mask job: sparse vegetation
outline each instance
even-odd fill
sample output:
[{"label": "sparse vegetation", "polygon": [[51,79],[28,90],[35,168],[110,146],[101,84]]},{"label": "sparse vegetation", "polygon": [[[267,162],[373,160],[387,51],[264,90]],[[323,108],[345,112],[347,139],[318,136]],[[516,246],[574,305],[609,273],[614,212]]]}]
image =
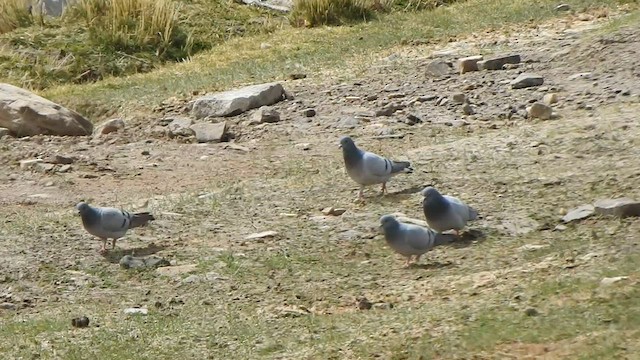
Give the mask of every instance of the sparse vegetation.
[{"label": "sparse vegetation", "polygon": [[4,5],[8,9],[0,14],[0,28],[8,30],[0,38],[0,48],[4,49],[0,57],[0,78],[20,86],[33,89],[45,89],[58,84],[92,82],[111,76],[119,76],[148,72],[162,64],[187,59],[194,53],[207,49],[235,37],[270,32],[280,27],[286,20],[266,11],[233,3],[204,0],[185,1],[165,0],[81,0],[60,18],[41,17],[30,13],[20,0],[12,0]]},{"label": "sparse vegetation", "polygon": [[[145,57],[145,51],[164,45],[146,37],[116,36],[104,34],[100,44],[120,44],[120,56],[100,61],[96,52],[84,52],[94,40],[79,25],[97,17],[76,14],[42,27],[20,27],[2,38],[11,49],[30,49],[22,54],[38,72],[27,75],[23,83],[48,87],[42,94],[100,120],[103,109],[114,109],[129,122],[124,134],[114,134],[104,142],[79,139],[36,137],[24,140],[2,139],[0,178],[9,185],[1,187],[3,205],[0,209],[0,305],[0,352],[5,358],[124,359],[158,359],[185,356],[195,359],[365,359],[572,358],[595,359],[634,358],[640,351],[640,303],[638,239],[640,220],[599,216],[555,230],[561,209],[607,196],[638,196],[638,102],[602,105],[590,113],[566,106],[561,118],[547,121],[492,119],[457,128],[431,123],[411,126],[402,139],[371,140],[362,129],[353,129],[373,151],[393,156],[409,154],[419,171],[390,183],[390,192],[433,181],[455,191],[482,209],[483,219],[471,227],[484,231],[486,238],[436,249],[422,258],[423,267],[405,269],[374,229],[378,214],[401,211],[414,218],[422,218],[416,194],[395,194],[381,199],[372,194],[365,206],[352,203],[354,185],[345,176],[327,118],[289,119],[278,124],[242,128],[252,139],[249,152],[226,149],[220,143],[202,146],[161,139],[150,140],[144,129],[160,116],[149,109],[171,97],[190,96],[193,91],[229,88],[238,84],[279,79],[300,67],[308,74],[309,93],[296,95],[298,103],[311,103],[327,90],[357,81],[380,93],[389,78],[399,79],[396,69],[412,69],[411,78],[422,82],[424,58],[430,48],[400,45],[417,40],[437,42],[454,38],[491,40],[502,35],[551,25],[554,16],[572,16],[555,12],[553,0],[476,0],[423,12],[383,14],[378,21],[340,28],[288,29],[271,34],[281,23],[253,7],[241,16],[261,16],[260,27],[246,27],[237,17],[211,29],[205,16],[177,21],[196,46],[222,45],[179,64],[162,66],[149,73],[78,84],[66,84],[76,72],[69,62],[86,61],[85,66],[104,66]],[[127,207],[146,201],[158,219],[150,228],[139,228],[118,243],[123,254],[143,252],[151,242],[167,247],[157,255],[197,267],[192,273],[166,277],[154,271],[126,271],[97,254],[98,241],[84,233],[71,205],[80,195],[101,204]],[[42,174],[19,169],[18,160],[61,153],[76,158],[71,173]],[[530,232],[511,234],[500,227],[518,215],[538,221]],[[616,7],[617,1],[568,0],[575,13],[602,6]],[[247,234],[272,229],[280,235],[263,241],[242,241]],[[0,67],[15,80],[28,73],[12,57],[10,66]],[[326,205],[349,209],[341,218],[319,216]],[[70,319],[84,314],[91,319],[90,328],[72,329]],[[626,21],[637,29],[639,12],[604,29],[613,33]],[[136,306],[149,308],[147,316],[125,316],[123,309]],[[363,296],[375,304],[371,310],[359,310],[354,299]],[[603,277],[628,277],[610,286],[599,286]],[[415,61],[379,59],[401,52]],[[149,68],[128,70],[119,74],[148,71],[161,63],[148,59]],[[341,94],[330,99],[335,109],[344,107]],[[308,152],[293,147],[296,142],[310,142]],[[142,51],[133,44],[139,39],[150,40]],[[182,4],[201,7],[214,3],[195,1]],[[97,174],[97,180],[79,176],[85,171]],[[526,91],[526,99],[539,95],[538,90]],[[548,46],[546,54],[567,48]],[[425,94],[443,90],[424,86]],[[522,245],[540,245],[539,249],[525,250]],[[270,42],[271,48],[260,49],[260,42]],[[343,234],[355,231],[358,235],[345,239]],[[421,94],[407,91],[407,99]],[[131,108],[140,117],[128,117]]]}]

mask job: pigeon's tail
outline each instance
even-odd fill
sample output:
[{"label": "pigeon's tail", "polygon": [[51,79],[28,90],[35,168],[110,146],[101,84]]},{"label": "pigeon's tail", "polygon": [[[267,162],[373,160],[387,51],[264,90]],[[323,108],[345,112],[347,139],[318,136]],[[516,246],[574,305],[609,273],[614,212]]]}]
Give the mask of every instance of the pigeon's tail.
[{"label": "pigeon's tail", "polygon": [[141,227],[146,225],[149,221],[151,221],[155,220],[154,216],[148,212],[143,212],[139,213],[136,213],[131,215],[130,223],[129,228]]},{"label": "pigeon's tail", "polygon": [[455,235],[451,234],[448,234],[436,233],[434,240],[434,247],[441,245],[444,245],[449,244],[455,241]]},{"label": "pigeon's tail", "polygon": [[410,173],[412,173],[414,170],[411,166],[410,162],[401,162],[393,161],[392,164],[392,169],[391,173],[393,174],[401,172]]},{"label": "pigeon's tail", "polygon": [[472,221],[477,219],[478,215],[478,211],[471,207],[467,207],[469,208],[469,221]]}]

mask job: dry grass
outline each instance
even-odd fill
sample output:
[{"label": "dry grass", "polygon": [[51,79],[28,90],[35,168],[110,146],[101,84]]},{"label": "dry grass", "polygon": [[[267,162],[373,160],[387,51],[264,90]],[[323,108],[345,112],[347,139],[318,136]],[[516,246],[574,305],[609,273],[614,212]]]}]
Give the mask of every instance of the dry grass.
[{"label": "dry grass", "polygon": [[11,31],[17,28],[29,26],[35,22],[29,10],[29,0],[4,0],[0,2],[0,35]]},{"label": "dry grass", "polygon": [[178,15],[180,10],[177,3],[171,0],[80,0],[76,7],[70,8],[69,17],[80,17],[85,23],[92,39],[96,43],[106,47],[112,47],[117,50],[140,49],[152,46],[157,56],[163,57],[165,52],[172,48],[182,53],[182,58],[187,57],[190,53],[193,42],[191,37],[182,33],[178,28]]}]

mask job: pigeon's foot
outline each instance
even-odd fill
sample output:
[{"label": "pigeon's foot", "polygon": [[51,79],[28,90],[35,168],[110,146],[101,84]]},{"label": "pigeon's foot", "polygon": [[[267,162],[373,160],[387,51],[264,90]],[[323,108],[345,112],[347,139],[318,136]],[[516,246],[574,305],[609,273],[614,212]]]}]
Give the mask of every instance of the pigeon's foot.
[{"label": "pigeon's foot", "polygon": [[414,263],[418,264],[416,263],[418,263],[421,256],[422,255],[416,255],[414,261]]},{"label": "pigeon's foot", "polygon": [[381,191],[381,195],[384,196],[387,192],[386,183],[383,183],[382,186]]},{"label": "pigeon's foot", "polygon": [[112,239],[112,249],[115,249],[116,245],[116,239]]},{"label": "pigeon's foot", "polygon": [[405,261],[405,265],[404,266],[405,268],[409,268],[411,265],[411,258],[413,257],[409,256],[408,256]]}]

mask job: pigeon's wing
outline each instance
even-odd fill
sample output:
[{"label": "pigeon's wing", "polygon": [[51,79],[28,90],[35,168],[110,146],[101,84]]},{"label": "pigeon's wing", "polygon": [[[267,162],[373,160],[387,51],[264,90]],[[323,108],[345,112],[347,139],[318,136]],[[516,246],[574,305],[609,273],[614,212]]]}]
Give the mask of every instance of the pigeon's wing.
[{"label": "pigeon's wing", "polygon": [[456,197],[445,195],[445,199],[448,200],[451,205],[451,209],[454,214],[466,223],[468,221],[475,220],[477,216],[477,211],[466,204]]},{"label": "pigeon's wing", "polygon": [[404,224],[402,231],[404,232],[407,245],[412,249],[416,251],[425,252],[431,249],[434,245],[435,237],[435,233],[434,233],[428,229],[415,225],[408,224]]},{"label": "pigeon's wing", "polygon": [[107,232],[115,233],[119,233],[128,230],[131,219],[131,215],[126,211],[114,208],[99,208],[100,213],[101,217],[100,223],[103,230]]},{"label": "pigeon's wing", "polygon": [[363,167],[367,173],[377,177],[385,177],[390,175],[392,171],[393,167],[392,161],[374,153],[368,152],[364,152],[363,157]]}]

